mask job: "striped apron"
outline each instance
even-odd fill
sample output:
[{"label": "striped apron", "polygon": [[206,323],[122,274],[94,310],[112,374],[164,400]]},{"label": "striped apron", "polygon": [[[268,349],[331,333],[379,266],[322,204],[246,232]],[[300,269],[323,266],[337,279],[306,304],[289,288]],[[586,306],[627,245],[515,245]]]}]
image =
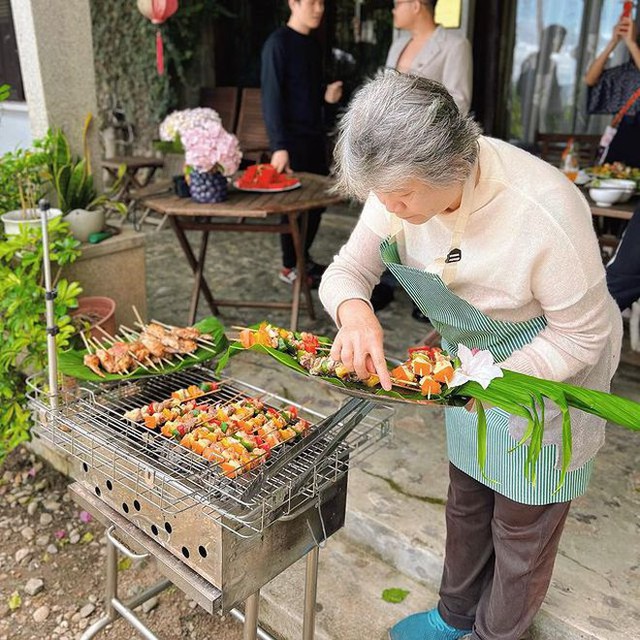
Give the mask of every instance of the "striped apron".
[{"label": "striped apron", "polygon": [[[476,174],[474,170],[464,189],[457,221],[453,232],[451,249],[445,258],[436,261],[442,268],[442,275],[403,265],[400,258],[397,240],[401,233],[393,233],[401,226],[395,221],[391,236],[382,243],[380,248],[382,260],[411,298],[442,336],[442,346],[450,355],[456,355],[458,344],[489,350],[498,364],[503,361],[514,351],[529,343],[547,324],[543,315],[523,322],[500,321],[492,319],[452,292],[447,285],[453,281],[458,263],[461,259],[460,241],[471,211],[471,198]],[[449,407],[445,410],[448,456],[452,464],[473,478],[512,500],[525,504],[541,505],[572,500],[585,492],[592,472],[593,458],[581,467],[567,473],[562,487],[556,491],[560,477],[560,470],[556,468],[556,445],[543,445],[538,461],[536,485],[532,485],[525,477],[526,446],[515,447],[516,442],[509,433],[509,414],[497,407],[487,410],[487,455],[484,476],[477,461],[477,415],[463,408]]]}]

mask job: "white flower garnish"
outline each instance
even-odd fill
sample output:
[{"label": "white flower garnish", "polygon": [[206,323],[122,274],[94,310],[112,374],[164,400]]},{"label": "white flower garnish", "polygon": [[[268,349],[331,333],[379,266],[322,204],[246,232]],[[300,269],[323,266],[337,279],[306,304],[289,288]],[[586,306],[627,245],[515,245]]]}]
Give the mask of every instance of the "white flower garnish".
[{"label": "white flower garnish", "polygon": [[469,381],[474,381],[479,383],[482,387],[486,389],[492,380],[499,377],[503,377],[503,373],[500,367],[495,364],[493,356],[488,350],[471,350],[464,345],[458,344],[458,356],[461,362],[460,367],[455,370],[453,377],[448,384],[449,387],[454,387],[462,385]]}]

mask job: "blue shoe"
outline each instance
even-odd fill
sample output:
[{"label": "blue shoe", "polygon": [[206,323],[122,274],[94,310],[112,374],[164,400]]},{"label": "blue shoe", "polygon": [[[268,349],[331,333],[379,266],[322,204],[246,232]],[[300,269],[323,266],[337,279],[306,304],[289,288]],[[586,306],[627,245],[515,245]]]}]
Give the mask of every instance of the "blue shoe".
[{"label": "blue shoe", "polygon": [[437,608],[425,612],[417,613],[404,618],[389,630],[389,640],[458,640],[471,633],[471,629],[464,630],[455,628],[446,623],[441,617]]}]

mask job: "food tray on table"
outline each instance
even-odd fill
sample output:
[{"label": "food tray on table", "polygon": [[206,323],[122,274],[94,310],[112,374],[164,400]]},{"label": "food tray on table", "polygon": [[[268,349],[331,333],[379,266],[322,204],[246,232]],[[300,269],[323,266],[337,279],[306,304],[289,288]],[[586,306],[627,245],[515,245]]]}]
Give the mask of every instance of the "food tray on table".
[{"label": "food tray on table", "polygon": [[277,193],[289,191],[301,187],[301,183],[299,179],[292,176],[293,175],[278,172],[271,164],[256,164],[249,167],[245,170],[241,176],[233,181],[233,186],[237,189],[241,191],[261,193]]},{"label": "food tray on table", "polygon": [[[230,344],[228,352],[221,358],[218,371],[224,367],[229,357],[247,349],[266,353],[291,370],[324,384],[329,385],[346,395],[378,402],[382,404],[403,403],[426,405],[464,406],[470,398],[458,394],[454,395],[446,382],[452,378],[455,366],[453,359],[439,349],[425,346],[412,349],[406,362],[391,369],[393,388],[388,391],[381,387],[376,375],[365,381],[358,380],[328,356],[331,343],[328,338],[304,332],[293,332],[263,323],[240,330],[239,340]],[[418,367],[419,373],[414,372],[414,367]]]},{"label": "food tray on table", "polygon": [[[176,327],[153,321],[148,324],[139,323],[141,331],[136,331],[122,327],[115,337],[105,337],[101,340],[89,340],[85,342],[85,350],[71,349],[58,354],[58,368],[61,373],[79,380],[97,382],[105,382],[134,379],[175,372],[190,366],[203,363],[216,357],[228,348],[228,341],[224,333],[224,327],[217,318],[210,316],[200,321],[191,327]],[[120,372],[110,372],[102,368],[104,361],[125,357],[130,365]],[[101,358],[100,362],[95,361],[92,367],[87,364],[90,356],[98,357],[98,350]],[[166,351],[162,356],[160,345],[166,342],[173,352]],[[145,341],[145,334],[151,327],[151,334]],[[186,350],[180,351],[180,345],[186,346]],[[147,347],[151,348],[157,355],[149,351]],[[141,355],[138,349],[143,350]]]}]

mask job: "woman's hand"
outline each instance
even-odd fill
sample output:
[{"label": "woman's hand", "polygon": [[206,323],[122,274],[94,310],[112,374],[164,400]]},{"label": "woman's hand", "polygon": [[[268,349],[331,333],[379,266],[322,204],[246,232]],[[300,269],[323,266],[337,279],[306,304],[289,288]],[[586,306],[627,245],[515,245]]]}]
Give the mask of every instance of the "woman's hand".
[{"label": "woman's hand", "polygon": [[342,362],[349,371],[354,371],[359,378],[364,380],[373,374],[378,375],[382,387],[386,390],[391,390],[391,380],[384,355],[383,344],[383,330],[371,307],[364,300],[352,299],[342,303],[337,311],[341,327],[334,341],[330,354],[331,358]]},{"label": "woman's hand", "polygon": [[616,27],[615,31],[618,35],[618,37],[624,41],[627,47],[630,47],[636,44],[636,37],[637,35],[635,22],[629,17],[621,17]]}]

